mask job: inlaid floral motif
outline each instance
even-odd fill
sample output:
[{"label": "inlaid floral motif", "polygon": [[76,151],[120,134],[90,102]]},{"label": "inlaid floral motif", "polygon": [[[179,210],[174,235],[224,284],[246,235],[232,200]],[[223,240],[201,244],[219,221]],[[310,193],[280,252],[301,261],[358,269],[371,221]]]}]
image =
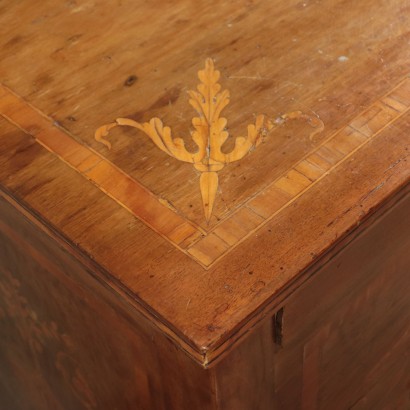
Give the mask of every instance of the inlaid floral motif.
[{"label": "inlaid floral motif", "polygon": [[297,111],[285,114],[272,121],[263,115],[257,115],[255,123],[247,125],[247,135],[235,138],[234,148],[229,153],[222,152],[222,147],[229,137],[227,129],[227,119],[221,116],[221,112],[229,103],[229,90],[221,90],[221,86],[218,82],[220,77],[220,72],[214,68],[214,62],[209,57],[205,62],[205,69],[198,71],[199,84],[196,91],[188,91],[189,97],[189,102],[198,115],[191,120],[194,130],[191,135],[197,149],[192,152],[187,149],[182,138],[173,138],[170,127],[164,126],[161,120],[155,117],[148,122],[142,123],[126,118],[117,118],[114,122],[101,126],[95,133],[95,139],[111,149],[111,144],[106,138],[110,130],[117,126],[129,126],[144,132],[160,150],[182,162],[192,163],[195,169],[200,172],[200,188],[204,213],[207,223],[210,222],[218,188],[218,172],[230,163],[240,160],[262,143],[270,130],[274,127],[283,123],[290,119],[307,119],[311,125],[317,129],[314,133],[320,132],[323,128],[323,124],[320,120]]},{"label": "inlaid floral motif", "polygon": [[232,151],[228,153],[222,152],[221,148],[229,136],[226,126],[227,119],[219,115],[229,102],[229,91],[225,90],[221,91],[221,87],[218,81],[220,77],[220,72],[214,68],[213,59],[206,59],[205,68],[198,72],[200,83],[197,87],[197,91],[188,91],[190,98],[189,102],[199,115],[191,120],[195,130],[192,134],[192,138],[198,148],[192,153],[186,148],[183,138],[172,138],[170,127],[164,126],[160,118],[152,118],[149,122],[141,123],[125,118],[118,118],[115,122],[100,127],[95,134],[95,138],[110,148],[110,142],[104,138],[112,128],[119,126],[130,126],[142,131],[152,140],[157,147],[169,155],[181,161],[191,163],[200,173],[200,187],[205,218],[209,222],[212,212],[218,187],[218,172],[227,164],[241,159],[259,145],[273,125],[270,121],[267,121],[263,115],[258,115],[254,124],[248,125],[246,137],[237,137]]}]

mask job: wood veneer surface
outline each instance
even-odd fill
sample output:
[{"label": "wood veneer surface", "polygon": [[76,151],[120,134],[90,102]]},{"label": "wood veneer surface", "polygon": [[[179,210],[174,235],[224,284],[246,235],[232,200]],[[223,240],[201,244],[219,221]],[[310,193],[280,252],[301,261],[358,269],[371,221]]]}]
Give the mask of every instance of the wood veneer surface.
[{"label": "wood veneer surface", "polygon": [[[401,2],[334,2],[147,2],[139,4],[124,1],[109,6],[104,2],[21,2],[1,6],[0,23],[4,29],[0,39],[0,67],[1,87],[0,184],[8,199],[22,206],[76,252],[89,257],[110,276],[113,288],[128,298],[203,365],[211,363],[280,302],[301,281],[310,266],[337,249],[337,244],[407,183],[410,174],[407,159],[410,121],[408,109],[410,105],[408,4]],[[248,123],[260,112],[274,120],[284,113],[299,110],[322,121],[325,129],[311,138],[312,126],[298,118],[273,129],[263,144],[241,161],[227,166],[220,173],[220,190],[210,224],[205,224],[198,185],[199,175],[189,166],[163,154],[146,136],[124,129],[113,132],[113,147],[110,151],[94,140],[94,129],[120,116],[142,121],[158,116],[189,144],[190,121],[195,114],[189,105],[186,91],[197,84],[196,74],[209,56],[221,72],[220,84],[230,90],[231,102],[224,112],[232,136],[242,135]]]}]

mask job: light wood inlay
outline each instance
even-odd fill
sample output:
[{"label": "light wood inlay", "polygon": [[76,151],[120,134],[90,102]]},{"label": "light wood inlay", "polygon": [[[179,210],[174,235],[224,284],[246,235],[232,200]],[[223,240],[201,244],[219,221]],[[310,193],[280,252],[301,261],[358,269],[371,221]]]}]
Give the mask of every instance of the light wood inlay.
[{"label": "light wood inlay", "polygon": [[154,230],[177,246],[185,246],[187,238],[195,238],[203,233],[191,223],[165,206],[148,190],[92,149],[81,144],[74,139],[64,130],[24,101],[5,87],[0,86],[0,111],[1,115],[27,133],[33,136],[37,142],[56,155],[63,161],[83,175],[108,195],[130,211]]},{"label": "light wood inlay", "polygon": [[313,182],[317,179],[323,174],[323,170],[312,163],[306,160],[302,160],[300,163],[295,166],[295,169],[308,178]]},{"label": "light wood inlay", "polygon": [[[228,119],[220,116],[221,112],[229,103],[229,93],[226,89],[220,92],[221,87],[218,81],[220,77],[220,72],[214,69],[213,59],[208,58],[205,63],[205,68],[197,73],[200,83],[197,87],[197,91],[187,91],[190,98],[189,102],[199,116],[192,119],[192,124],[195,130],[192,134],[192,138],[198,148],[193,152],[186,149],[183,138],[172,138],[170,127],[164,126],[160,118],[152,118],[149,122],[141,123],[125,118],[118,118],[114,123],[110,123],[99,128],[95,134],[95,139],[111,149],[111,143],[105,138],[111,129],[117,126],[129,126],[137,129],[145,133],[159,149],[180,161],[192,163],[197,171],[201,172],[200,187],[204,213],[207,223],[210,221],[218,187],[218,172],[227,164],[240,160],[258,146],[262,142],[268,131],[272,129],[274,124],[262,115],[257,115],[255,123],[247,126],[247,137],[236,137],[234,148],[228,153],[224,153],[221,148],[228,138],[229,134],[226,128]],[[301,117],[300,112],[284,115],[283,120]],[[312,126],[317,127],[318,123],[312,120]]]},{"label": "light wood inlay", "polygon": [[346,155],[353,150],[366,141],[366,136],[348,126],[343,129],[331,140],[326,144],[328,147],[334,151],[340,152],[341,154]]},{"label": "light wood inlay", "polygon": [[[232,238],[235,234],[229,234],[223,229],[229,227],[230,232],[234,232],[238,228],[229,222],[234,220],[234,215],[225,223],[221,223],[221,228],[216,227],[215,231],[218,235],[214,242],[219,241],[219,235],[232,244],[230,248],[226,250],[220,247],[214,247],[212,253],[215,259],[210,263],[214,263],[258,229],[284,208],[290,204],[352,155],[408,110],[410,106],[410,99],[406,98],[410,93],[410,79],[406,78],[390,92],[371,105],[368,109],[352,120],[350,124],[333,134],[317,148],[311,152],[295,165],[284,175],[274,181],[265,189],[249,200],[244,206],[249,208],[262,217],[263,221],[254,229],[250,229],[246,236],[236,232],[238,239],[235,243]],[[200,239],[188,249],[191,254],[205,263],[203,257],[198,251],[203,248],[204,239]],[[380,102],[388,100],[393,105],[400,107],[400,111]],[[206,244],[208,249],[210,240],[208,238]],[[400,101],[395,99],[400,97]],[[218,249],[220,253],[217,257]]]},{"label": "light wood inlay", "polygon": [[[64,130],[43,114],[28,104],[4,86],[0,87],[0,112],[5,118],[36,138],[37,142],[53,153],[96,185],[104,192],[202,266],[207,270],[219,260],[325,176],[407,111],[410,106],[410,79],[406,77],[401,83],[366,109],[342,129],[333,134],[276,180],[252,197],[221,221],[207,233],[185,218],[162,199],[154,196],[151,192],[92,149],[79,143]],[[217,182],[217,172],[203,170],[201,188],[207,191],[202,196],[206,200],[216,194]],[[319,123],[299,111],[282,115],[279,123],[294,119],[305,119],[314,128],[311,137],[324,127]],[[259,129],[259,140],[254,139],[254,147],[259,144],[267,127],[263,129],[255,125],[253,129]],[[107,125],[108,129],[115,125],[130,125],[125,118],[116,123]],[[240,156],[230,157],[231,153],[218,165],[222,166]],[[211,60],[207,60],[207,69],[215,74]],[[109,144],[103,137],[107,129],[101,129],[99,139]],[[164,130],[161,125],[155,120],[154,128]],[[240,151],[246,155],[250,150]],[[207,158],[209,169],[213,169]],[[263,120],[272,128],[268,120]],[[199,74],[200,78],[204,78],[204,74]]]},{"label": "light wood inlay", "polygon": [[296,170],[292,169],[286,175],[275,182],[275,186],[280,189],[284,191],[292,196],[296,195],[310,185],[311,181]]},{"label": "light wood inlay", "polygon": [[214,232],[221,238],[232,246],[248,234],[248,232],[253,230],[259,226],[263,221],[265,219],[250,209],[245,207],[243,207],[231,216],[224,221],[216,228]]},{"label": "light wood inlay", "polygon": [[191,247],[188,251],[194,258],[202,264],[206,266],[210,266],[214,261],[227,251],[231,246],[212,231],[211,233],[203,238],[203,240],[198,241],[195,245]]},{"label": "light wood inlay", "polygon": [[350,125],[355,129],[359,131],[368,137],[371,137],[374,133],[378,131],[386,124],[393,120],[397,115],[398,111],[380,102],[376,102],[366,111],[359,117],[354,120]]},{"label": "light wood inlay", "polygon": [[272,185],[260,193],[254,198],[248,202],[247,206],[266,219],[268,218],[280,209],[292,199],[292,196],[288,193],[278,188],[274,185]]},{"label": "light wood inlay", "polygon": [[[410,92],[410,74],[409,33],[405,1],[260,1],[194,2],[189,0],[165,1],[21,1],[4,2],[0,16],[2,23],[0,81],[22,101],[15,111],[30,109],[13,123],[0,115],[0,331],[0,408],[193,409],[209,410],[335,408],[410,409],[410,361],[406,361],[410,345],[410,276],[406,275],[410,260],[409,166]],[[118,125],[108,133],[112,149],[95,140],[94,131],[122,116],[143,125],[156,117],[172,129],[172,139],[182,138],[187,152],[197,152],[191,119],[200,116],[189,103],[188,89],[197,91],[197,73],[211,56],[223,88],[229,90],[229,103],[218,117],[226,117],[228,137],[220,152],[232,153],[237,135],[247,137],[247,126],[261,114],[275,127],[254,151],[217,171],[204,172],[160,149],[142,130]],[[68,137],[60,144],[60,131]],[[31,134],[18,124],[31,127]]]}]

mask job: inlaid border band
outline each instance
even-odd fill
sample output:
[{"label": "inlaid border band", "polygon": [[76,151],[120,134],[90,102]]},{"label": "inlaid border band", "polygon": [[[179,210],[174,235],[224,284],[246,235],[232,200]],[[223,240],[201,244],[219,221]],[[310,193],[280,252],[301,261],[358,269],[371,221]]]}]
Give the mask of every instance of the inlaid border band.
[{"label": "inlaid border band", "polygon": [[201,228],[186,219],[167,206],[166,202],[161,201],[144,186],[124,172],[93,149],[78,142],[64,130],[5,86],[0,85],[0,115],[26,133],[34,137],[39,144],[58,157],[65,163],[85,177],[105,193],[158,233],[183,251],[193,238],[194,239],[204,234]]},{"label": "inlaid border band", "polygon": [[293,202],[338,166],[354,154],[384,129],[410,109],[410,78],[407,77],[395,87],[352,120],[348,125],[334,133],[277,179],[243,203],[239,209],[230,214],[208,233],[167,205],[167,203],[153,195],[148,189],[91,148],[76,141],[68,132],[3,85],[0,86],[0,114],[9,121],[28,134],[34,137],[36,141],[86,178],[105,193],[171,243],[207,270],[233,249]]},{"label": "inlaid border band", "polygon": [[410,78],[406,78],[386,95],[375,102],[356,117],[346,126],[329,137],[298,162],[284,174],[244,203],[240,209],[230,215],[219,224],[205,237],[200,238],[188,248],[188,252],[206,266],[210,266],[215,263],[228,252],[242,242],[294,201],[338,166],[349,158],[383,130],[410,109]]}]

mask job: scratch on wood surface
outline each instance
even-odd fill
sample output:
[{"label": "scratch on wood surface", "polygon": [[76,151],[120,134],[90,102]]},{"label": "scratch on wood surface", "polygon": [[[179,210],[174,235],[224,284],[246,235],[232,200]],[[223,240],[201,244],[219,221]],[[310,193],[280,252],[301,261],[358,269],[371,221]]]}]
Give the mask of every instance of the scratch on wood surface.
[{"label": "scratch on wood surface", "polygon": [[379,184],[370,191],[363,197],[361,202],[362,202],[368,199],[368,197],[369,197],[379,190],[385,185],[385,181],[383,181],[383,182]]},{"label": "scratch on wood surface", "polygon": [[402,158],[399,159],[389,166],[384,172],[385,173],[387,172],[398,165],[402,160]]}]

